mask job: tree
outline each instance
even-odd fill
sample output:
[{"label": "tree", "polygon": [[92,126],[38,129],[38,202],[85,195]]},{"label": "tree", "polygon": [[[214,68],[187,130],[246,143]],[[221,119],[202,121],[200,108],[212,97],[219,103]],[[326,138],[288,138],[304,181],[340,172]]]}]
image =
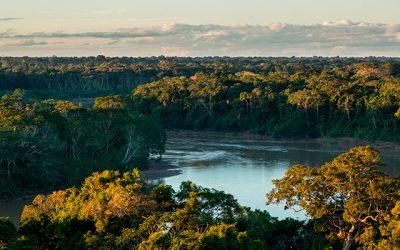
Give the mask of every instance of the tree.
[{"label": "tree", "polygon": [[303,89],[289,94],[288,99],[288,103],[296,105],[302,107],[305,111],[307,123],[308,121],[308,109],[311,108],[315,108],[317,113],[317,121],[319,118],[319,109],[322,105],[323,103],[321,95],[316,91],[314,90]]},{"label": "tree", "polygon": [[[131,169],[135,167],[145,168],[150,155],[160,157],[164,150],[166,135],[164,131],[157,122],[145,116],[130,112],[123,96],[114,96],[97,98],[93,108],[87,108],[76,104],[70,101],[51,100],[37,101],[27,101],[21,90],[15,90],[13,94],[3,96],[0,101],[0,197],[16,195],[28,191],[48,191],[53,189],[55,185],[67,186],[79,184],[82,180],[94,171],[104,170],[104,166],[108,165],[120,170]],[[133,161],[138,165],[132,166]],[[101,162],[98,167],[97,162]]]},{"label": "tree", "polygon": [[296,165],[290,168],[282,179],[273,181],[275,188],[267,195],[269,203],[277,203],[284,202],[286,207],[303,210],[316,221],[316,227],[321,231],[326,233],[330,239],[337,239],[343,241],[343,249],[350,249],[352,245],[357,244],[361,246],[374,246],[374,242],[381,238],[379,227],[385,224],[384,218],[389,215],[394,206],[396,201],[400,199],[398,192],[400,185],[399,181],[393,177],[387,176],[380,171],[381,162],[379,152],[370,146],[353,148],[317,169],[300,165]]},{"label": "tree", "polygon": [[58,182],[60,176],[59,159],[56,154],[55,156],[56,151],[53,147],[49,145],[47,140],[34,137],[30,135],[8,131],[0,131],[0,182],[1,186],[0,191],[0,197],[4,198],[22,190],[39,190],[37,189],[45,190],[52,187]]},{"label": "tree", "polygon": [[378,244],[378,248],[383,249],[399,249],[400,247],[400,201],[397,201],[395,206],[391,211],[390,215],[385,218],[385,221],[388,223],[379,229],[383,238]]},{"label": "tree", "polygon": [[348,121],[351,119],[350,114],[353,109],[354,104],[356,100],[355,96],[352,94],[348,94],[341,96],[338,100],[337,104],[339,108],[340,109],[344,109],[347,115]]},{"label": "tree", "polygon": [[8,218],[0,217],[0,249],[7,249],[7,245],[12,242],[17,238],[17,230],[14,225]]},{"label": "tree", "polygon": [[192,81],[188,88],[190,92],[190,97],[195,99],[203,106],[207,113],[212,119],[214,110],[215,103],[216,105],[216,100],[218,96],[222,90],[222,85],[217,77],[204,74],[196,74],[196,79]]},{"label": "tree", "polygon": [[127,107],[127,103],[124,99],[124,96],[120,95],[117,95],[113,96],[99,97],[95,99],[94,106],[92,107],[99,109],[123,109]]},{"label": "tree", "polygon": [[[94,174],[86,179],[80,188],[71,188],[48,195],[38,195],[31,204],[24,208],[20,224],[19,238],[15,244],[21,249],[211,249],[279,249],[308,248],[311,239],[307,236],[308,231],[312,236],[312,229],[307,228],[303,222],[291,220],[280,221],[272,217],[265,211],[255,211],[239,205],[233,196],[217,190],[205,188],[190,182],[184,182],[176,193],[170,186],[162,184],[155,185],[142,179],[138,170],[121,173],[117,171],[106,171]],[[1,222],[0,224],[0,241],[1,239]]]},{"label": "tree", "polygon": [[27,121],[29,112],[29,106],[24,102],[23,97],[23,91],[20,89],[16,89],[10,96],[6,95],[1,98],[0,105],[0,128],[6,129],[10,129],[15,131],[19,128],[27,125]]},{"label": "tree", "polygon": [[398,108],[395,114],[395,117],[398,119],[400,119],[400,108]]},{"label": "tree", "polygon": [[[38,195],[31,205],[25,207],[21,217],[20,230],[25,239],[29,239],[36,245],[45,248],[80,248],[84,246],[91,247],[107,246],[109,242],[105,238],[112,238],[119,234],[121,228],[131,225],[137,225],[153,212],[157,210],[157,203],[149,193],[149,186],[141,179],[139,171],[135,170],[122,174],[117,171],[105,171],[101,173],[96,173],[87,178],[80,189],[72,188],[62,191],[53,192],[50,196]],[[76,242],[71,242],[71,239],[76,239]]]}]

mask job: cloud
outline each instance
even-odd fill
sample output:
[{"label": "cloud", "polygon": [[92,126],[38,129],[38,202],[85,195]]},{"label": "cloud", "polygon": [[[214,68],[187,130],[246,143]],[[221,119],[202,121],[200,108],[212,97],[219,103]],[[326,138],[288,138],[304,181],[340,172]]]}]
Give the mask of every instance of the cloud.
[{"label": "cloud", "polygon": [[275,32],[279,32],[286,27],[286,24],[278,23],[271,23],[273,24],[269,24],[268,26],[270,29],[271,30]]},{"label": "cloud", "polygon": [[62,53],[68,53],[68,49],[76,53],[84,43],[86,49],[79,51],[83,54],[96,53],[100,48],[105,54],[112,55],[143,56],[149,55],[178,55],[201,56],[207,55],[256,56],[311,56],[315,55],[332,56],[340,55],[345,56],[364,56],[375,55],[400,56],[400,25],[393,25],[374,23],[353,22],[348,20],[341,20],[309,25],[299,25],[279,23],[273,23],[265,25],[246,25],[232,26],[211,24],[197,25],[173,23],[158,26],[117,29],[112,31],[86,32],[39,32],[22,34],[8,31],[0,34],[0,47],[2,41],[12,41],[23,46],[49,45],[54,43],[48,41],[61,41],[65,43]]},{"label": "cloud", "polygon": [[20,20],[24,18],[15,17],[11,17],[9,18],[0,18],[0,22],[11,21],[16,20]]},{"label": "cloud", "polygon": [[400,32],[396,34],[396,39],[400,44]]},{"label": "cloud", "polygon": [[[44,41],[40,41],[38,42],[32,39],[28,40],[25,40],[17,41],[13,43],[9,43],[4,45],[4,46],[9,47],[24,47],[39,46],[48,45],[49,43]],[[60,42],[56,43],[59,44],[60,44]]]},{"label": "cloud", "polygon": [[121,41],[119,40],[113,40],[109,42],[108,41],[107,45],[114,45],[119,43]]},{"label": "cloud", "polygon": [[131,38],[153,36],[161,36],[164,32],[159,31],[155,29],[153,31],[152,29],[146,30],[138,28],[128,30],[119,30],[111,32],[93,32],[73,33],[55,32],[53,33],[37,32],[29,34],[16,34],[12,35],[6,34],[0,34],[0,38],[15,38],[19,39],[38,38],[101,38],[112,39]]},{"label": "cloud", "polygon": [[322,24],[324,26],[334,26],[332,27],[349,26],[354,25],[354,23],[352,21],[348,20],[339,20],[337,21],[327,21]]}]

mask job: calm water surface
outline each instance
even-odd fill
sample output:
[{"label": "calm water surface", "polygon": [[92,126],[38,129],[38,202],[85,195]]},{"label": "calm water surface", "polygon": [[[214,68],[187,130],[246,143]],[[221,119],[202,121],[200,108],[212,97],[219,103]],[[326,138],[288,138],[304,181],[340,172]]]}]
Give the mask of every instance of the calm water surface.
[{"label": "calm water surface", "polygon": [[[163,181],[177,189],[182,181],[190,180],[200,185],[225,191],[235,196],[240,203],[255,209],[267,210],[271,215],[281,218],[289,217],[302,219],[306,216],[301,213],[296,213],[292,210],[284,210],[283,206],[266,206],[266,193],[273,189],[272,179],[282,178],[286,170],[294,164],[302,164],[315,167],[331,160],[354,145],[344,145],[324,144],[316,142],[282,141],[259,139],[239,139],[232,136],[223,136],[196,134],[170,134],[163,160],[179,167],[182,172],[180,175],[164,178]],[[381,152],[384,163],[388,165],[384,169],[389,174],[397,175],[400,171],[400,155]]]},{"label": "calm water surface", "polygon": [[[261,139],[243,139],[243,137],[225,136],[201,133],[170,133],[166,147],[167,149],[162,161],[176,166],[181,170],[181,174],[161,179],[161,180],[177,189],[182,181],[190,180],[202,186],[222,190],[235,196],[241,204],[257,209],[267,210],[271,215],[281,218],[290,217],[304,219],[305,215],[301,213],[296,213],[291,210],[284,210],[282,206],[266,206],[266,193],[272,189],[272,180],[282,178],[286,170],[293,164],[303,164],[316,167],[332,159],[341,153],[346,151],[355,144],[345,144],[339,145],[315,142],[281,141]],[[17,223],[23,206],[30,201],[15,200],[10,202],[0,201],[0,216],[7,216]],[[393,153],[382,151],[382,159],[387,166],[384,170],[389,174],[394,175],[400,174],[400,155]]]}]

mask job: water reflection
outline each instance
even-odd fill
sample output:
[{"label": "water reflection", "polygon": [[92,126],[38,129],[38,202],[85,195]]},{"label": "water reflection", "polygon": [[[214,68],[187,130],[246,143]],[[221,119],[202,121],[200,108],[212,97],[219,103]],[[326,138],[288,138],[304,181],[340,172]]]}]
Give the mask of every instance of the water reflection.
[{"label": "water reflection", "polygon": [[20,220],[21,214],[24,206],[29,204],[32,202],[33,198],[32,196],[32,198],[22,199],[20,199],[20,198],[8,201],[6,200],[0,200],[0,216],[8,217],[15,225],[19,225],[18,224]]},{"label": "water reflection", "polygon": [[[291,210],[284,210],[282,206],[266,206],[266,193],[270,191],[273,186],[271,181],[282,177],[287,169],[294,164],[302,164],[316,167],[332,159],[341,153],[358,144],[352,143],[341,145],[322,143],[315,141],[280,141],[260,139],[245,139],[232,136],[211,135],[206,133],[171,133],[168,138],[167,147],[163,160],[180,168],[181,174],[165,178],[162,180],[177,189],[182,181],[190,180],[200,185],[225,191],[235,196],[241,204],[255,208],[268,210],[272,215],[281,218],[290,217],[302,219],[306,217],[301,213],[296,213]],[[23,207],[32,200],[25,200],[17,199],[10,201],[0,201],[0,216],[8,216],[17,224]],[[384,169],[387,174],[396,175],[400,174],[400,157],[395,150],[388,150],[381,151],[383,162],[387,165]],[[175,170],[174,174],[180,173]]]},{"label": "water reflection", "polygon": [[[306,218],[303,213],[296,213],[291,210],[286,210],[281,206],[266,206],[266,195],[273,187],[271,180],[281,178],[289,167],[294,164],[302,164],[310,166],[319,166],[355,145],[347,145],[343,146],[329,145],[313,142],[296,142],[281,141],[247,140],[215,136],[183,136],[179,134],[170,134],[163,160],[180,167],[182,174],[175,176],[164,178],[165,183],[178,188],[181,182],[189,180],[203,186],[222,190],[235,196],[241,204],[255,208],[269,211],[274,216],[281,218],[289,217],[302,219]],[[386,167],[385,171],[390,174],[395,174],[399,172],[400,159],[399,155],[390,155],[382,152],[384,162],[391,167]]]}]

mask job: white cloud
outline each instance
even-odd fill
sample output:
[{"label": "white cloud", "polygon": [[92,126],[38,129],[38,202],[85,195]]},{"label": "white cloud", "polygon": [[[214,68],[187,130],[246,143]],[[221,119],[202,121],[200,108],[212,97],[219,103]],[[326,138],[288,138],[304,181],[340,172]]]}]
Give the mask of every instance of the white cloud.
[{"label": "white cloud", "polygon": [[338,27],[339,26],[349,26],[354,24],[352,21],[348,20],[339,20],[337,21],[327,21],[322,24],[324,26],[334,26]]},{"label": "white cloud", "polygon": [[[204,25],[194,25],[174,23],[150,27],[136,27],[100,32],[85,32],[77,33],[55,32],[51,33],[39,32],[27,34],[21,34],[14,32],[0,32],[0,47],[5,44],[22,44],[31,42],[33,47],[32,52],[39,44],[42,49],[51,45],[54,40],[65,42],[64,49],[58,53],[68,56],[69,50],[80,54],[97,53],[100,47],[107,55],[146,56],[163,54],[185,56],[220,55],[238,56],[242,55],[261,56],[277,55],[284,56],[306,56],[321,55],[366,56],[373,55],[400,56],[400,25],[394,25],[354,22],[346,20],[332,22],[325,22],[321,24],[305,25],[299,25],[276,23],[265,25],[251,25],[231,26],[210,24]],[[2,51],[10,55],[14,52],[11,47]],[[81,44],[86,44],[84,50],[80,51]],[[51,50],[52,54],[57,54],[57,50]]]},{"label": "white cloud", "polygon": [[215,37],[224,36],[228,34],[226,31],[222,30],[212,30],[207,32],[203,35],[206,37]]},{"label": "white cloud", "polygon": [[275,32],[279,32],[286,27],[286,24],[278,23],[273,23],[268,25],[269,29]]},{"label": "white cloud", "polygon": [[386,34],[391,35],[395,34],[400,33],[400,25],[388,25],[386,28]]}]

